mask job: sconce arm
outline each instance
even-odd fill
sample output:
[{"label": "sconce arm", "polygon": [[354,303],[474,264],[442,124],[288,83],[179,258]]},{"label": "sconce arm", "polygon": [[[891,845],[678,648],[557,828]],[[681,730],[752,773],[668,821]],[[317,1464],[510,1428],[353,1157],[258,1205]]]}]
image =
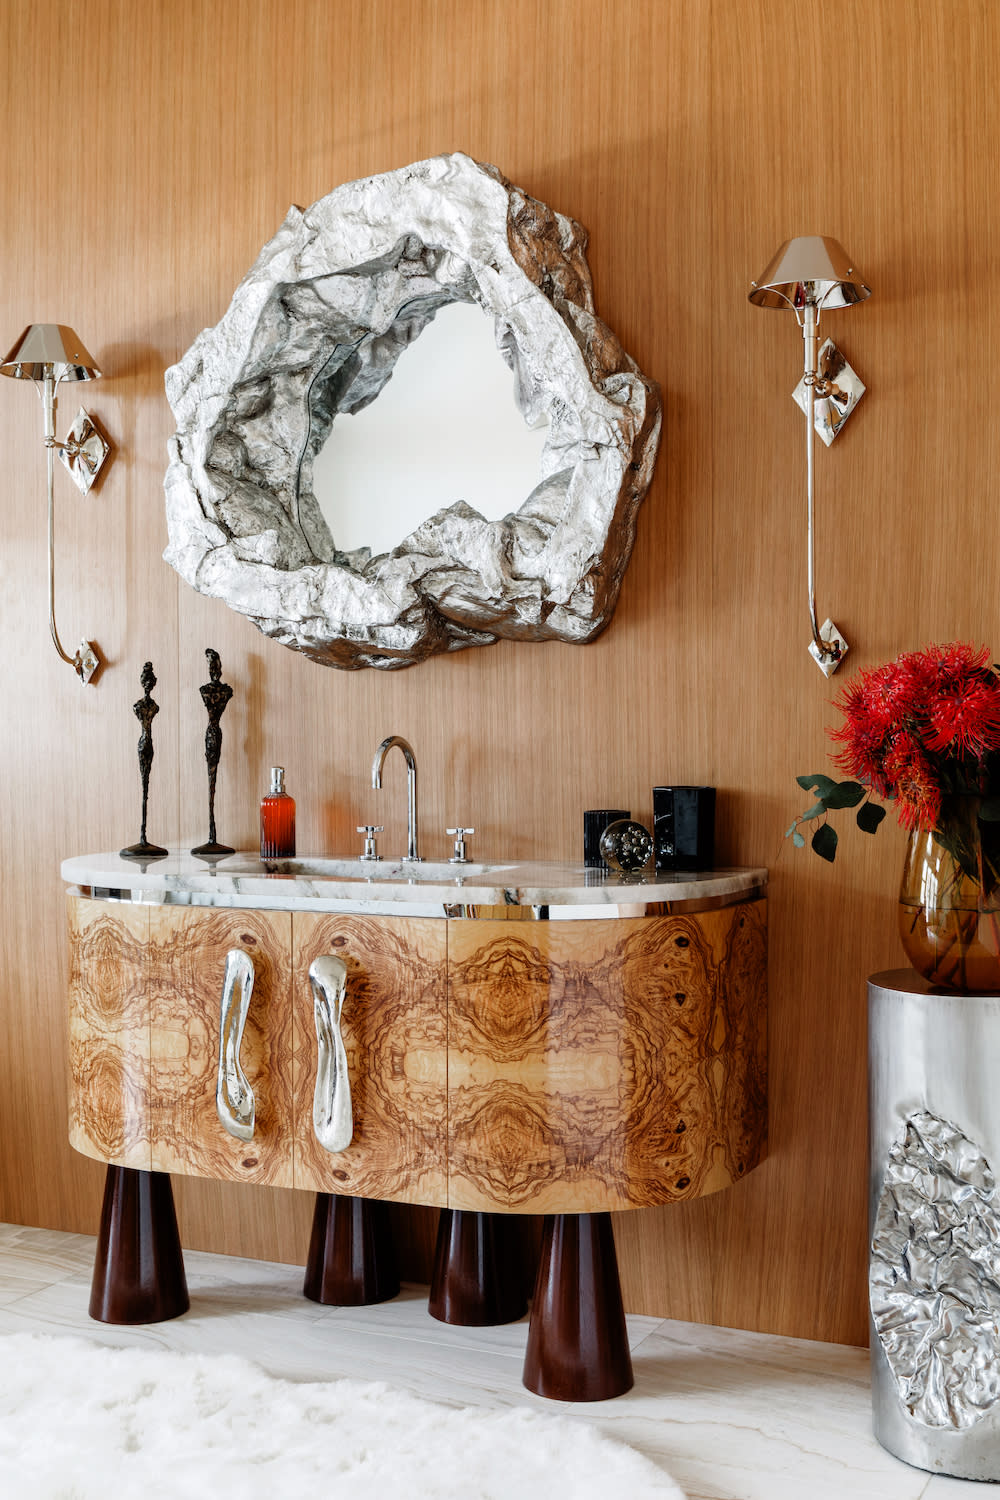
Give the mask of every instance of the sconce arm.
[{"label": "sconce arm", "polygon": [[56,442],[54,434],[55,412],[55,379],[51,369],[47,368],[43,379],[42,398],[44,418],[44,440],[46,451],[47,479],[48,599],[49,627],[52,641],[58,654],[63,661],[73,666],[82,682],[89,683],[101,663],[93,644],[83,639],[73,656],[64,649],[59,636],[55,616],[54,517],[54,471],[55,449],[66,446]]},{"label": "sconce arm", "polygon": [[807,574],[808,602],[812,640],[810,652],[826,676],[837,670],[847,650],[847,644],[829,620],[824,627],[826,639],[819,628],[815,597],[815,469],[814,465],[815,417],[815,400],[817,384],[819,307],[807,304],[800,319],[804,346],[804,382],[806,393],[807,532]]}]

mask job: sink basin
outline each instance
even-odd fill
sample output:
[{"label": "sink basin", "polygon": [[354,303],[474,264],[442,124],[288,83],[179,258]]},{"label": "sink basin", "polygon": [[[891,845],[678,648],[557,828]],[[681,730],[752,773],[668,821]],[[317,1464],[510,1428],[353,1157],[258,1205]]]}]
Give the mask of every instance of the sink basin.
[{"label": "sink basin", "polygon": [[483,864],[475,863],[453,864],[448,861],[425,860],[418,863],[383,858],[376,862],[366,862],[356,858],[296,858],[266,861],[265,868],[269,873],[313,880],[389,881],[396,882],[405,881],[421,884],[463,881],[498,875],[518,867],[513,864]]}]

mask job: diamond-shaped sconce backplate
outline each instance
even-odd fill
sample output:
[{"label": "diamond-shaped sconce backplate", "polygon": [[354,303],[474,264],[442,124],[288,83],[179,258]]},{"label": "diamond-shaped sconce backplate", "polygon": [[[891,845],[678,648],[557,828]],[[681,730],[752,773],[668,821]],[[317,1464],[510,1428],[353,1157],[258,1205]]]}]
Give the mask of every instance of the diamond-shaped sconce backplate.
[{"label": "diamond-shaped sconce backplate", "polygon": [[819,638],[829,649],[822,652],[814,640],[809,643],[808,650],[824,675],[829,677],[837,671],[849,649],[848,643],[832,620],[829,617],[819,629]]},{"label": "diamond-shaped sconce backplate", "polygon": [[[866,388],[832,340],[828,339],[820,347],[818,359],[818,377],[814,407],[814,424],[816,432],[827,446],[831,444],[864,393]],[[805,413],[807,405],[806,386],[803,378],[793,392],[793,397]]]},{"label": "diamond-shaped sconce backplate", "polygon": [[82,638],[75,655],[73,664],[84,685],[89,683],[101,665],[101,659],[92,643]]},{"label": "diamond-shaped sconce backplate", "polygon": [[110,445],[94,420],[82,407],[78,412],[64,445],[59,448],[59,456],[77,486],[84,495],[89,492],[110,452]]}]

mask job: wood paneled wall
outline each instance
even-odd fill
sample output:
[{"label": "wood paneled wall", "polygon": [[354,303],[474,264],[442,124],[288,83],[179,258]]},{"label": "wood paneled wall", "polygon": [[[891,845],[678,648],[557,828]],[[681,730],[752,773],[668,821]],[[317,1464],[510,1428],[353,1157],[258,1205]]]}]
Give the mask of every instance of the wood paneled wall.
[{"label": "wood paneled wall", "polygon": [[[840,237],[875,290],[870,302],[827,320],[870,390],[836,447],[818,454],[818,601],[851,639],[853,668],[930,640],[965,636],[999,647],[994,326],[1000,11],[992,0],[842,0],[835,13],[794,0],[44,0],[6,0],[0,11],[4,135],[0,206],[2,336],[11,342],[30,320],[71,323],[108,377],[83,393],[119,449],[112,469],[87,501],[57,472],[58,615],[65,638],[95,637],[108,662],[98,686],[84,689],[53,652],[46,633],[44,479],[40,408],[28,387],[2,381],[3,508],[0,847],[3,1042],[0,1046],[0,1217],[79,1231],[97,1228],[101,1170],[66,1145],[62,856],[130,843],[139,831],[133,703],[146,657],[160,676],[149,835],[160,842],[201,841],[206,831],[201,684],[206,646],[218,648],[236,696],[227,714],[218,808],[221,838],[251,847],[268,765],[286,764],[304,851],[351,851],[357,822],[386,822],[385,848],[401,846],[405,802],[401,773],[380,796],[367,785],[372,750],[387,732],[407,735],[420,757],[426,852],[444,853],[446,823],[473,822],[481,856],[578,856],[584,807],[623,804],[648,817],[655,782],[714,782],[720,790],[720,859],[771,866],[771,1158],[744,1183],[705,1201],[622,1216],[616,1223],[628,1306],[639,1311],[834,1340],[865,1338],[865,975],[900,961],[893,920],[903,835],[887,826],[874,841],[848,831],[836,866],[782,847],[782,831],[802,804],[793,775],[823,767],[832,690],[806,654],[803,422],[789,396],[801,369],[801,342],[790,318],[752,309],[745,293],[782,238],[815,231]],[[160,560],[166,537],[161,487],[171,423],[162,372],[212,322],[291,202],[305,205],[343,181],[456,147],[497,164],[520,185],[588,226],[598,309],[665,392],[665,440],[615,621],[591,646],[501,644],[393,674],[325,670],[264,639],[242,618],[190,591]],[[177,1188],[186,1243],[302,1262],[312,1207],[304,1194],[183,1182]],[[419,1272],[434,1225],[416,1210],[402,1227]],[[61,398],[60,435],[76,411],[79,386]]]}]

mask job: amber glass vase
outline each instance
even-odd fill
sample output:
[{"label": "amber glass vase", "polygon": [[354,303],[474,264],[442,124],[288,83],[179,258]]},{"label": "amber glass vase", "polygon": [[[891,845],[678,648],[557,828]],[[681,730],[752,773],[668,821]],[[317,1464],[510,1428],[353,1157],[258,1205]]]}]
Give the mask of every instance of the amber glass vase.
[{"label": "amber glass vase", "polygon": [[951,991],[1000,992],[1000,889],[996,876],[1000,846],[1000,824],[979,822],[979,797],[952,797],[943,806],[939,831],[914,830],[909,837],[900,891],[899,928],[902,945],[913,968],[932,985]]}]

